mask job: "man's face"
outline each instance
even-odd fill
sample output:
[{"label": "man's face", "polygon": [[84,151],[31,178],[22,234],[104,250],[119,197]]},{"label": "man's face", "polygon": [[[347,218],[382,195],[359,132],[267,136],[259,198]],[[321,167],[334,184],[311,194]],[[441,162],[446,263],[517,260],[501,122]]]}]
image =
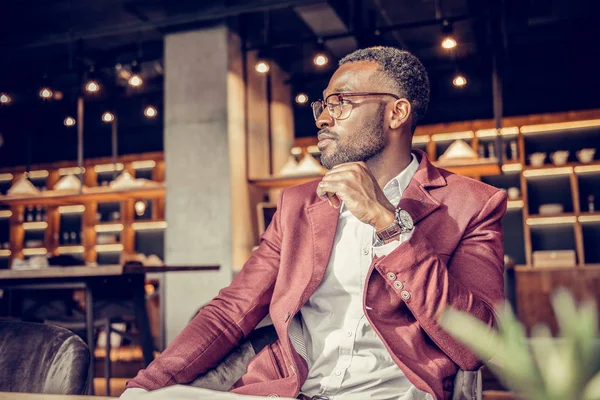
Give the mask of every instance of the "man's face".
[{"label": "man's face", "polygon": [[[325,108],[315,123],[319,129],[318,137],[319,139],[318,146],[321,153],[321,164],[328,169],[340,164],[350,162],[366,161],[381,152],[385,145],[385,104],[391,99],[387,97],[353,97],[346,98],[350,103],[343,106],[345,111],[341,119],[334,119]],[[324,93],[324,100],[328,96],[335,93],[376,92],[386,92],[385,88],[377,87],[375,83],[381,79],[372,79],[377,72],[378,65],[373,62],[354,62],[343,65],[334,73]],[[337,102],[336,98],[328,101]],[[346,115],[351,108],[350,114],[346,117]]]}]

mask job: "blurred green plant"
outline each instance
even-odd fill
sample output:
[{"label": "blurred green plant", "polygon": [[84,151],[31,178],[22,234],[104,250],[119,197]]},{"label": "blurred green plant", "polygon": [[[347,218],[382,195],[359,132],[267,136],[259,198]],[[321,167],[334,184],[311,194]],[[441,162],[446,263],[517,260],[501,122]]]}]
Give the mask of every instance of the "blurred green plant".
[{"label": "blurred green plant", "polygon": [[442,327],[481,358],[506,387],[527,399],[536,400],[600,400],[600,340],[598,336],[598,313],[594,303],[584,303],[578,307],[573,297],[568,290],[560,288],[552,295],[552,304],[557,320],[560,335],[556,339],[546,325],[537,325],[532,329],[531,338],[527,338],[524,330],[508,304],[498,307],[498,330],[493,330],[476,318],[466,313],[451,309],[446,310],[443,314],[441,320]]}]

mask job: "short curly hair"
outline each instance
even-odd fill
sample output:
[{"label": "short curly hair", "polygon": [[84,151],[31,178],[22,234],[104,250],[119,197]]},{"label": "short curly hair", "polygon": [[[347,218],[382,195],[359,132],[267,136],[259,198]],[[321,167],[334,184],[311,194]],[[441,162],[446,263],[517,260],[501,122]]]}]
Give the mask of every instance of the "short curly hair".
[{"label": "short curly hair", "polygon": [[394,87],[399,93],[410,101],[413,115],[413,131],[418,123],[424,118],[428,106],[430,91],[429,81],[426,69],[418,58],[409,52],[401,49],[390,47],[379,46],[357,50],[343,57],[339,62],[340,66],[347,63],[363,61],[369,61],[376,62],[385,76],[391,80]]}]

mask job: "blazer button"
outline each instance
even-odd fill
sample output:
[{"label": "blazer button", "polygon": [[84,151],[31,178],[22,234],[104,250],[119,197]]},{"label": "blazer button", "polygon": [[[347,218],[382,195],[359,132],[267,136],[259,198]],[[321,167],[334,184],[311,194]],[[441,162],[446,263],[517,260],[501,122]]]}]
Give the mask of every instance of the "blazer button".
[{"label": "blazer button", "polygon": [[405,287],[404,286],[403,283],[399,281],[395,281],[393,284],[396,289],[401,290]]},{"label": "blazer button", "polygon": [[393,272],[388,272],[387,274],[387,278],[390,280],[396,280],[397,277],[396,276]]},{"label": "blazer button", "polygon": [[410,293],[407,291],[405,290],[401,292],[401,298],[405,301],[409,301],[411,297]]}]

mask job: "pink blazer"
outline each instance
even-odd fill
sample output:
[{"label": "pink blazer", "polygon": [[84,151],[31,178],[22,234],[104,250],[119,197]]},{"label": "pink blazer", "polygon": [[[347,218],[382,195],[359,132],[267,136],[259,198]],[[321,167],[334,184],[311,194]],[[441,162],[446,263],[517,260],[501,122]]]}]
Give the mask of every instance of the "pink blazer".
[{"label": "pink blazer", "polygon": [[[441,311],[450,306],[470,313],[490,326],[494,325],[494,305],[503,300],[503,235],[500,221],[506,210],[506,195],[502,191],[477,181],[434,167],[423,152],[414,150],[420,162],[419,168],[402,197],[399,207],[408,211],[414,220],[416,228],[411,238],[388,255],[373,260],[367,278],[363,307],[365,314],[398,366],[416,387],[430,393],[437,399],[451,398],[453,380],[458,369],[475,370],[481,365],[477,357],[443,330],[437,321]],[[230,390],[238,393],[267,396],[296,397],[308,373],[307,364],[293,348],[288,333],[290,321],[321,283],[333,246],[339,211],[315,196],[318,180],[286,189],[281,194],[274,219],[260,240],[260,245],[228,288],[223,289],[189,324],[163,353],[126,385],[152,390],[171,385],[188,383],[215,366],[269,313],[279,337],[278,341],[262,350],[249,363],[247,372]]]}]

